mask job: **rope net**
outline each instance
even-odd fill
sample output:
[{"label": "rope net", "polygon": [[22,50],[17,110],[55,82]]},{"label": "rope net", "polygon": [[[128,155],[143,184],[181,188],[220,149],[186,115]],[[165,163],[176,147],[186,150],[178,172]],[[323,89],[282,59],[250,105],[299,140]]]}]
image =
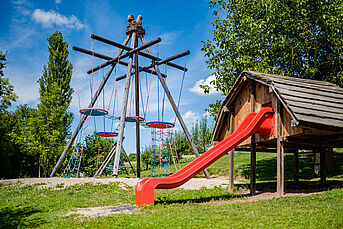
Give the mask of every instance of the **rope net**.
[{"label": "rope net", "polygon": [[170,165],[173,164],[176,172],[180,167],[178,156],[176,149],[175,139],[174,132],[172,128],[164,129],[152,128],[151,132],[152,140],[151,168],[151,175],[149,176],[158,177],[167,176],[171,174],[170,169]]}]

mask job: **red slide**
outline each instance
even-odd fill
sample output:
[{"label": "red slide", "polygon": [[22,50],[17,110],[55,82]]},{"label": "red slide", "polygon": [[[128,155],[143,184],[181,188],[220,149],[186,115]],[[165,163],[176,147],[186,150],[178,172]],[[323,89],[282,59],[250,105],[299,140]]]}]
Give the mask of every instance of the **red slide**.
[{"label": "red slide", "polygon": [[209,166],[221,157],[223,156],[233,149],[253,134],[258,134],[264,138],[271,136],[274,130],[274,113],[271,107],[266,107],[261,109],[258,113],[250,113],[230,136],[220,142],[179,170],[171,175],[166,177],[150,177],[142,179],[136,186],[135,195],[135,204],[139,206],[144,205],[154,204],[155,189],[171,189],[180,186],[189,180]]}]

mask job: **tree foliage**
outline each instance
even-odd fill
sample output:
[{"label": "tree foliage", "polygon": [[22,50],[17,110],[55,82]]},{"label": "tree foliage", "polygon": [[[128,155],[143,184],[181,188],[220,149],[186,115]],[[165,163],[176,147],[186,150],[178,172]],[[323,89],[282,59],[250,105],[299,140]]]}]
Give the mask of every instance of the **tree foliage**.
[{"label": "tree foliage", "polygon": [[[209,0],[210,8],[214,9],[213,13],[214,17],[212,22],[213,28],[213,39],[203,43],[203,50],[208,58],[207,66],[215,71],[216,79],[213,83],[217,89],[226,95],[241,72],[245,69],[255,71],[311,79],[328,81],[343,86],[343,0],[337,0],[287,0],[262,0],[258,1],[252,0]],[[211,106],[212,115],[217,113],[219,102]]]},{"label": "tree foliage", "polygon": [[63,148],[68,137],[71,123],[74,115],[68,110],[72,97],[73,90],[70,86],[70,84],[72,73],[72,66],[68,59],[68,43],[63,40],[62,32],[56,31],[47,39],[49,44],[49,59],[48,64],[44,66],[43,73],[39,81],[40,104],[38,104],[38,113],[39,137],[40,153],[42,160],[43,171],[45,176],[50,172]]},{"label": "tree foliage", "polygon": [[4,77],[4,73],[3,70],[6,66],[7,61],[6,58],[6,54],[0,51],[0,111],[2,111],[8,108],[11,104],[11,102],[16,100],[17,98],[16,94],[14,92],[13,85],[10,84],[9,79]]},{"label": "tree foliage", "polygon": [[[103,138],[96,135],[96,133],[91,134],[93,135],[87,135],[85,138],[83,155],[82,160],[82,166],[80,170],[87,176],[92,176],[95,174],[97,167],[99,167],[108,153],[110,153],[111,150],[114,144],[114,140],[110,138]],[[106,171],[104,171],[105,175]]]},{"label": "tree foliage", "polygon": [[200,121],[196,121],[193,125],[192,132],[191,130],[193,140],[195,143],[198,149],[199,153],[203,153],[209,149],[207,148],[211,145],[211,141],[212,131],[213,127],[210,126],[206,117],[203,117]]},{"label": "tree foliage", "polygon": [[12,168],[18,165],[13,164],[16,160],[18,155],[16,153],[15,145],[11,143],[11,138],[10,134],[14,124],[14,119],[12,114],[7,110],[11,105],[12,102],[16,100],[17,96],[14,92],[13,86],[10,84],[9,79],[4,77],[4,73],[3,70],[6,66],[7,62],[6,57],[6,53],[0,52],[0,169],[1,167],[0,173],[0,177],[16,177],[16,171]]}]

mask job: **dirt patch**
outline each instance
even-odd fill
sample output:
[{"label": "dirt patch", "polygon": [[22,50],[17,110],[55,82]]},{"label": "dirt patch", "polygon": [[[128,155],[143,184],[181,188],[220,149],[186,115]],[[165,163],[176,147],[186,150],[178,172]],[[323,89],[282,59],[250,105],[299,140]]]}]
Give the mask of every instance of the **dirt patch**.
[{"label": "dirt patch", "polygon": [[310,193],[306,192],[302,193],[301,192],[293,193],[286,193],[282,196],[279,196],[277,193],[273,192],[267,192],[259,193],[253,196],[249,196],[248,192],[242,193],[242,196],[248,196],[245,198],[233,199],[231,200],[215,201],[214,204],[219,204],[217,205],[229,203],[243,202],[253,202],[263,200],[267,200],[280,198],[287,197],[302,197],[309,196],[315,194],[320,194],[324,192],[322,191],[320,192],[314,192]]},{"label": "dirt patch", "polygon": [[[20,184],[21,186],[30,185],[37,185],[43,188],[52,188],[61,189],[72,185],[76,185],[88,183],[101,184],[108,184],[114,182],[119,182],[122,188],[126,188],[127,186],[132,187],[136,186],[140,179],[138,178],[63,178],[55,177],[53,178],[31,178],[15,179],[1,180],[0,184]],[[217,186],[220,187],[228,187],[228,179],[220,178],[211,178],[213,179],[200,178],[190,179],[187,183],[179,187],[185,189],[199,189],[203,187],[209,188],[213,188]]]},{"label": "dirt patch", "polygon": [[67,216],[70,215],[76,214],[88,217],[92,217],[105,216],[112,214],[121,213],[126,213],[138,210],[138,207],[134,205],[124,204],[125,205],[113,206],[103,206],[99,207],[79,208],[75,210],[77,211],[72,211],[66,214]]}]

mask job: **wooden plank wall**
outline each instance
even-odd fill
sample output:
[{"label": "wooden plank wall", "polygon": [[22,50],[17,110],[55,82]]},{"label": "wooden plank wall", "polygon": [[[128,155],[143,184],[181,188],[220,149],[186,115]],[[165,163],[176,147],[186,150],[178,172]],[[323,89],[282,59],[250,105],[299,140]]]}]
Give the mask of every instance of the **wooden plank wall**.
[{"label": "wooden plank wall", "polygon": [[[233,130],[236,130],[238,126],[245,118],[250,112],[251,108],[250,94],[251,92],[251,80],[246,80],[242,85],[241,89],[232,103],[227,105],[233,107]],[[254,109],[257,113],[262,107],[271,106],[277,102],[278,98],[274,93],[269,91],[269,86],[256,82],[256,93],[255,98]],[[291,117],[285,109],[286,108],[282,108],[282,118],[281,122],[282,126],[281,131],[281,136],[286,137],[292,135],[296,135],[304,133],[301,127],[292,127],[291,122]],[[230,135],[230,120],[228,119],[221,124],[225,126],[223,126],[221,139],[224,139]],[[268,140],[276,139],[277,137],[276,131],[274,131],[273,136],[267,139],[261,139],[257,134],[256,138],[256,142],[260,142]],[[249,138],[239,145],[241,146],[246,146],[250,145],[250,138]]]}]

